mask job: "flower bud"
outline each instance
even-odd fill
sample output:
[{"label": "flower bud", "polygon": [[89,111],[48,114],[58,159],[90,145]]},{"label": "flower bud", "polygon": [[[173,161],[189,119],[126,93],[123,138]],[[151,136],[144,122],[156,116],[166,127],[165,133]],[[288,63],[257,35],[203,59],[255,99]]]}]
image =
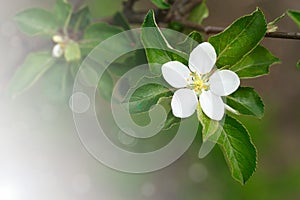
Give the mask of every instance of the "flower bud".
[{"label": "flower bud", "polygon": [[54,35],[52,38],[52,40],[56,43],[63,43],[64,40],[62,36],[60,35]]}]

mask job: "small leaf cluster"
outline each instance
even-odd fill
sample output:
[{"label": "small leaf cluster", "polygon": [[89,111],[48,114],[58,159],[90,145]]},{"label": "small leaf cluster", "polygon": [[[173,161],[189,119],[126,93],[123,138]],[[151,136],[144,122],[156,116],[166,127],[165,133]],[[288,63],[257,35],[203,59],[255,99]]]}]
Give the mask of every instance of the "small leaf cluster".
[{"label": "small leaf cluster", "polygon": [[[21,94],[29,89],[39,81],[46,82],[43,91],[54,91],[48,96],[61,96],[63,100],[68,100],[69,96],[64,94],[71,93],[71,87],[81,62],[99,43],[108,38],[123,31],[125,27],[129,27],[128,23],[120,13],[116,13],[114,22],[117,26],[112,25],[102,22],[94,23],[91,12],[91,7],[88,3],[75,8],[68,0],[56,0],[53,10],[49,11],[41,8],[30,8],[20,12],[13,17],[20,30],[28,36],[40,36],[53,43],[53,46],[48,46],[38,52],[33,52],[29,53],[23,64],[17,70],[10,84],[9,91],[13,97]],[[99,90],[103,90],[104,98],[108,98],[111,94],[113,83],[113,78],[111,74],[106,72],[98,84]],[[63,56],[54,56],[51,49],[56,45],[60,45]],[[92,79],[96,71],[91,66],[86,72],[86,79]],[[57,86],[52,90],[48,89],[54,85]]]}]

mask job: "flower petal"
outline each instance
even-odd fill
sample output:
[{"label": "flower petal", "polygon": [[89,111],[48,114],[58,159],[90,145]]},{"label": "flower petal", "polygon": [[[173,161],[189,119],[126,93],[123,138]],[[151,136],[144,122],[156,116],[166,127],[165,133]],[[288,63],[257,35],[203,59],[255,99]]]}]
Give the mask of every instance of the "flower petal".
[{"label": "flower petal", "polygon": [[240,84],[240,80],[238,76],[235,72],[228,70],[218,70],[209,78],[210,90],[215,94],[221,96],[225,96],[229,95],[238,89],[238,88]]},{"label": "flower petal", "polygon": [[190,70],[183,64],[177,61],[172,61],[165,63],[162,67],[162,74],[165,80],[172,86],[176,88],[180,88],[185,87],[188,85],[188,80],[190,77]]},{"label": "flower petal", "polygon": [[191,52],[189,60],[189,66],[190,68],[193,72],[196,71],[201,74],[205,74],[211,71],[214,66],[215,65],[217,56],[214,48],[211,44],[207,42],[204,42],[200,44]]},{"label": "flower petal", "polygon": [[171,102],[172,111],[174,115],[175,116],[181,118],[186,118],[192,115],[195,111],[197,107],[198,101],[197,97],[194,91],[189,89],[180,89],[175,92]]},{"label": "flower petal", "polygon": [[200,96],[200,104],[203,111],[208,117],[214,120],[221,120],[223,117],[225,111],[224,110],[224,104],[221,97],[216,95],[209,91],[203,91]]},{"label": "flower petal", "polygon": [[53,48],[52,51],[52,55],[54,58],[58,58],[62,56],[63,54],[63,50],[60,44],[56,44]]}]

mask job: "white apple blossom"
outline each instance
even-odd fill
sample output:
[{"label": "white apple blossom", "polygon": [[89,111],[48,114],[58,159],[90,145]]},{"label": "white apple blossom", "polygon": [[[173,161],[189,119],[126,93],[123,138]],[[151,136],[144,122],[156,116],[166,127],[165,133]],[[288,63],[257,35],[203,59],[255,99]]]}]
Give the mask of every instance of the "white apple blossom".
[{"label": "white apple blossom", "polygon": [[192,115],[196,110],[199,102],[204,113],[210,118],[214,120],[220,120],[223,118],[225,111],[225,105],[222,99],[222,96],[226,96],[231,94],[238,89],[240,82],[238,75],[232,71],[228,70],[223,70],[213,69],[217,60],[217,56],[214,48],[209,42],[205,42],[198,45],[191,53],[189,59],[189,68],[183,64],[177,61],[171,61],[162,65],[162,73],[165,80],[173,87],[178,89],[174,94],[171,103],[172,111],[175,117],[186,118]]}]

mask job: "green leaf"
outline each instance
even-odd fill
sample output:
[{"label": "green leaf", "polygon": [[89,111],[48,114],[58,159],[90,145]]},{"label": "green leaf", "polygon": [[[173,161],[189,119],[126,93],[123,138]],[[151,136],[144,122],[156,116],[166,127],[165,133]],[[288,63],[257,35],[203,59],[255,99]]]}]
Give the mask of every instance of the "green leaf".
[{"label": "green leaf", "polygon": [[[176,50],[169,44],[159,28],[158,27],[155,20],[155,16],[153,10],[150,10],[145,18],[144,22],[142,26],[142,31],[141,36],[142,42],[145,48],[147,59],[150,66],[150,71],[155,74],[160,75],[161,73],[161,68],[162,64],[164,64],[170,61],[175,60],[179,61],[187,65],[188,55],[178,50]],[[152,28],[150,29],[147,28]]]},{"label": "green leaf", "polygon": [[189,20],[196,23],[201,24],[202,24],[203,20],[209,16],[209,11],[206,4],[206,0],[203,0],[200,4],[193,8],[188,18],[188,20]]},{"label": "green leaf", "polygon": [[29,54],[24,62],[21,67],[17,70],[10,83],[10,88],[9,86],[10,93],[14,96],[18,95],[22,93],[36,83],[53,64],[54,64],[55,60],[51,55],[49,52],[39,52],[37,53],[33,53]]},{"label": "green leaf", "polygon": [[237,91],[230,95],[226,97],[226,104],[228,105],[235,110],[239,112],[239,114],[255,116],[254,117],[262,118],[264,114],[264,105],[260,97],[255,91],[253,88],[247,87],[240,87]]},{"label": "green leaf", "polygon": [[167,118],[164,125],[163,130],[168,130],[179,124],[181,121],[181,119],[174,116],[171,110],[171,104],[172,96],[168,96],[170,97],[162,97],[158,100],[157,104],[158,104],[164,107],[166,112],[167,114],[168,112]]},{"label": "green leaf", "polygon": [[96,0],[87,0],[87,4],[91,12],[91,13],[94,18],[100,18],[112,16],[115,13],[122,10],[122,1],[124,0],[100,0],[102,1]]},{"label": "green leaf", "polygon": [[75,33],[82,30],[85,30],[88,25],[90,25],[91,19],[91,15],[88,7],[87,6],[83,6],[76,12],[72,14],[71,19],[69,26],[70,27],[72,27]]},{"label": "green leaf", "polygon": [[114,25],[122,27],[125,30],[130,30],[131,28],[128,21],[125,17],[121,12],[117,12],[113,17],[113,21]]},{"label": "green leaf", "polygon": [[183,32],[185,28],[180,22],[173,21],[169,23],[168,24],[167,28],[170,29],[180,32]]},{"label": "green leaf", "polygon": [[51,13],[45,10],[37,8],[32,8],[23,11],[17,14],[14,18],[18,26],[22,32],[31,36],[38,35],[45,35],[50,36],[54,35],[57,31],[59,27],[59,23],[57,21],[55,16]]},{"label": "green leaf", "polygon": [[168,97],[172,95],[172,92],[167,88],[161,85],[157,84],[147,84],[143,86],[138,88],[137,88],[130,98],[129,103],[129,107],[130,113],[134,114],[135,113],[145,112],[149,110],[152,106],[156,104],[161,97]]},{"label": "green leaf", "polygon": [[110,101],[112,96],[113,88],[113,81],[111,76],[106,70],[102,75],[98,84],[98,90],[100,94],[105,100]]},{"label": "green leaf", "polygon": [[[181,119],[174,116],[171,110],[171,102],[172,98],[171,96],[169,97],[160,97],[157,103],[153,105],[159,105],[163,106],[167,114],[167,116],[166,120],[162,129],[163,131],[167,131],[171,129],[175,126],[179,125],[181,121]],[[135,113],[133,115],[131,112],[131,116],[134,121],[141,126],[144,126],[150,123],[151,121],[150,117],[149,116],[149,112],[147,111],[143,112]]]},{"label": "green leaf", "polygon": [[73,41],[70,41],[66,46],[65,50],[65,54],[64,55],[67,62],[79,61],[81,58],[81,53],[80,49],[79,44]]},{"label": "green leaf", "polygon": [[300,59],[297,63],[297,68],[300,69]]},{"label": "green leaf", "polygon": [[216,132],[220,130],[220,125],[219,121],[213,120],[206,116],[202,110],[202,109],[199,102],[197,108],[197,115],[198,119],[202,126],[202,138],[204,142],[210,137],[215,134],[216,134]]},{"label": "green leaf", "polygon": [[181,121],[181,119],[174,116],[172,112],[169,112],[167,116],[167,118],[165,122],[165,124],[163,128],[163,130],[169,130],[175,126],[179,125]]},{"label": "green leaf", "polygon": [[143,49],[138,50],[134,51],[133,51],[121,56],[116,60],[109,66],[108,71],[112,74],[118,76],[122,76],[131,69],[135,67],[135,66],[139,66],[144,64],[147,63],[147,59],[145,53]]},{"label": "green leaf", "polygon": [[105,23],[96,23],[87,27],[84,33],[84,40],[88,40],[86,41],[97,43],[94,45],[97,45],[104,40],[108,38],[121,32],[122,32],[122,29],[119,28],[114,26],[109,25]]},{"label": "green leaf", "polygon": [[58,23],[60,27],[65,27],[65,29],[68,25],[69,24],[72,13],[72,5],[66,0],[56,0],[56,2],[54,8],[54,14],[56,17]]},{"label": "green leaf", "polygon": [[299,29],[300,29],[300,12],[298,11],[292,10],[288,10],[290,11],[287,11],[288,16],[296,23]]},{"label": "green leaf", "polygon": [[233,118],[227,116],[224,123],[223,130],[218,140],[218,142],[223,150],[228,163],[231,170],[232,176],[238,181],[243,184],[245,184],[247,180],[251,177],[253,173],[256,169],[257,159],[257,154],[256,149],[252,142],[249,134],[245,127],[239,122]]},{"label": "green leaf", "polygon": [[123,31],[119,28],[114,26],[109,25],[105,23],[96,23],[89,26],[85,29],[83,37],[83,41],[80,42],[80,47],[85,50],[84,51],[88,53],[90,51],[94,48],[100,43],[108,38],[113,36]]},{"label": "green leaf", "polygon": [[237,73],[240,78],[249,78],[256,77],[270,73],[269,72],[269,68],[272,64],[280,62],[280,60],[276,57],[271,54],[267,49],[259,45],[250,53],[244,57],[238,62],[231,67],[229,69]]},{"label": "green leaf", "polygon": [[285,17],[285,13],[283,13],[283,14],[267,24],[267,31],[268,33],[277,31],[278,30],[278,26],[276,25],[281,19]]},{"label": "green leaf", "polygon": [[232,174],[233,178],[243,184],[251,177],[256,168],[257,156],[255,147],[252,142],[249,134],[245,127],[239,122],[230,116],[226,116],[223,126],[219,121],[212,120],[205,115],[202,110],[200,104],[198,104],[197,113],[198,118],[202,126],[202,134],[203,142],[210,141],[218,144],[222,149]]},{"label": "green leaf", "polygon": [[245,127],[238,121],[232,117],[226,116],[224,124],[221,133],[218,138],[210,137],[211,141],[218,143],[221,148],[222,149],[233,178],[240,182],[241,184],[245,184],[252,175],[256,169],[257,159],[257,154],[256,149],[252,142],[249,134]]},{"label": "green leaf", "polygon": [[231,25],[221,33],[216,35],[209,38],[209,42],[214,46],[218,56],[217,63],[216,65],[219,67],[227,66],[231,66],[235,64],[243,58],[247,54],[257,46],[262,39],[266,33],[266,26],[267,26],[264,15],[259,8],[250,15],[245,16],[240,18]]},{"label": "green leaf", "polygon": [[62,59],[56,61],[52,67],[46,72],[39,82],[40,87],[41,91],[41,94],[45,95],[48,99],[54,102],[61,103],[68,103],[69,100],[72,92],[74,82],[73,78],[69,72],[70,66],[70,64],[66,62]]},{"label": "green leaf", "polygon": [[194,48],[198,45],[203,42],[203,38],[201,34],[199,32],[195,31],[192,31],[184,41],[176,45],[176,48],[188,54],[190,54]]},{"label": "green leaf", "polygon": [[170,4],[169,4],[164,0],[151,0],[153,4],[157,6],[158,8],[163,9],[169,9],[170,8]]}]

